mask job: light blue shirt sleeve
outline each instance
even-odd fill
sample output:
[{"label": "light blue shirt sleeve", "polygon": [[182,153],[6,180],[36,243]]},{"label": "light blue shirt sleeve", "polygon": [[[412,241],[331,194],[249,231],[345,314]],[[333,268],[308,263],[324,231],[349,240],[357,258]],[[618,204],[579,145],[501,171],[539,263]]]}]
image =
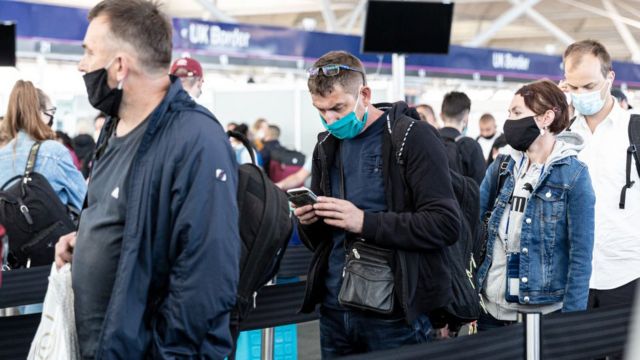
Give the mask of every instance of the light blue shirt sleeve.
[{"label": "light blue shirt sleeve", "polygon": [[35,171],[39,172],[45,176],[62,202],[81,210],[87,188],[86,183],[81,173],[74,165],[70,152],[65,146],[54,141],[45,141],[42,145],[36,163]]}]

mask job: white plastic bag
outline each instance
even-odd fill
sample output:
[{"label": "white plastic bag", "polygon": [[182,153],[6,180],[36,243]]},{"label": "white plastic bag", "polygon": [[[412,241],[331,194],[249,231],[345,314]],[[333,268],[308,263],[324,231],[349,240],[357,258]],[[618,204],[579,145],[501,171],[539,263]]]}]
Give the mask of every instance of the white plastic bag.
[{"label": "white plastic bag", "polygon": [[71,285],[71,271],[70,264],[65,265],[58,271],[54,262],[49,278],[49,282],[44,302],[41,321],[31,345],[27,360],[78,360],[78,342],[75,324],[73,291]]}]

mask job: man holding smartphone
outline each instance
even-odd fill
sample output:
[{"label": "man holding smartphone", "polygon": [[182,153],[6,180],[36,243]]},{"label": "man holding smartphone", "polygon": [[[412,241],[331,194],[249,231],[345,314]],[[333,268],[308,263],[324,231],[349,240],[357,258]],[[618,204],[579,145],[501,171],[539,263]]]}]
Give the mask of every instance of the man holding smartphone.
[{"label": "man holding smartphone", "polygon": [[[358,353],[394,348],[427,340],[430,326],[426,315],[434,314],[452,300],[450,272],[444,261],[442,249],[456,241],[460,228],[459,209],[454,196],[444,147],[435,130],[423,122],[416,121],[404,140],[406,157],[403,166],[396,159],[392,135],[397,119],[406,118],[411,110],[404,102],[374,107],[362,63],[354,55],[341,51],[332,51],[319,58],[309,71],[308,86],[314,107],[319,111],[319,119],[328,131],[319,134],[313,157],[311,189],[318,196],[316,204],[297,207],[295,213],[300,222],[301,240],[316,253],[308,275],[307,290],[301,311],[310,312],[320,303],[320,326],[322,355],[324,359]],[[390,286],[394,289],[391,298],[377,299],[372,295],[364,299],[356,299],[348,294],[354,290],[347,281],[352,260],[362,260],[368,256],[358,246],[363,244],[386,256],[383,262],[393,273]],[[392,304],[384,312],[372,304]]]}]

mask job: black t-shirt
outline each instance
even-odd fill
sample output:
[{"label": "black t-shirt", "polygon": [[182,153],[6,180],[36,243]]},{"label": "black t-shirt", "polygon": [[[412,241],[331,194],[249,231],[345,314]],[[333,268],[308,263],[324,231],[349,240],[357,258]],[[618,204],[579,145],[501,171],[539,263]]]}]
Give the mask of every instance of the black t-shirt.
[{"label": "black t-shirt", "polygon": [[87,192],[88,206],[82,212],[72,263],[72,279],[75,301],[75,317],[81,354],[82,358],[94,358],[97,345],[97,341],[101,330],[113,287],[120,255],[126,216],[126,190],[127,177],[132,161],[147,127],[148,120],[146,120],[123,137],[111,137],[103,154],[94,165]]}]

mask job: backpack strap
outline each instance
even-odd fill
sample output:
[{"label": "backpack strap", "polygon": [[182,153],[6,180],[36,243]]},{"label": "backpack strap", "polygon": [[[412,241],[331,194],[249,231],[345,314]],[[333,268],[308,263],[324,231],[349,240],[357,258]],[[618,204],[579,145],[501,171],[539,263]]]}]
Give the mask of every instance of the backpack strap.
[{"label": "backpack strap", "polygon": [[248,139],[242,134],[238,132],[232,131],[227,131],[227,134],[229,138],[233,138],[241,142],[245,148],[246,148],[249,153],[251,158],[252,164],[256,165],[256,161],[254,152],[252,147]]},{"label": "backpack strap", "polygon": [[[489,197],[490,203],[494,203],[498,196],[508,176],[505,172],[511,160],[511,156],[504,154],[499,154],[495,161],[499,163],[499,164],[495,169],[491,176],[496,179],[496,186],[492,190]],[[493,210],[494,209],[490,209],[485,216],[485,220],[488,220]]]},{"label": "backpack strap", "polygon": [[635,181],[631,181],[631,172],[633,159],[635,161],[636,169],[640,177],[640,157],[639,153],[640,149],[640,115],[632,114],[629,122],[628,133],[630,144],[627,149],[626,174],[626,182],[621,191],[619,206],[620,209],[625,209],[626,195],[626,191],[632,187],[635,183]]},{"label": "backpack strap", "polygon": [[24,176],[24,182],[28,181],[29,175],[33,172],[41,143],[39,142],[35,142],[32,146],[28,157],[25,169]]},{"label": "backpack strap", "polygon": [[391,124],[389,118],[387,120],[389,131],[391,135],[392,150],[398,164],[402,166],[406,165],[405,164],[405,147],[408,136],[410,132],[415,124],[416,122],[407,117],[402,116],[402,117],[397,118],[393,125],[393,129],[391,129]]}]

